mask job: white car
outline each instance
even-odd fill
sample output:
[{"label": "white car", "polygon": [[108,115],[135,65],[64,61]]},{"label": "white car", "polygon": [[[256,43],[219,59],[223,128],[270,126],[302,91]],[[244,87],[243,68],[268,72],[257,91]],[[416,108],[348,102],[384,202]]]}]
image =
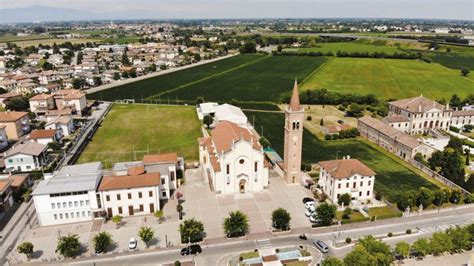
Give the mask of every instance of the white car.
[{"label": "white car", "polygon": [[321,221],[321,220],[317,218],[316,213],[313,213],[309,218],[310,222],[315,223],[317,223]]},{"label": "white car", "polygon": [[309,201],[305,203],[304,204],[307,209],[308,209],[312,206],[313,207],[315,207],[315,202],[313,201]]},{"label": "white car", "polygon": [[137,239],[132,237],[129,241],[129,249],[135,249],[137,246]]},{"label": "white car", "polygon": [[306,217],[310,217],[314,212],[315,214],[315,206],[310,206],[305,212]]}]

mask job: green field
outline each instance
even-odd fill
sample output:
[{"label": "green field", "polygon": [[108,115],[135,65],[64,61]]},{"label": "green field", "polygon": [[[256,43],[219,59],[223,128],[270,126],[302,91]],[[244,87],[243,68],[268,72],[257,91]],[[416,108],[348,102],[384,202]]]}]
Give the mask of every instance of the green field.
[{"label": "green field", "polygon": [[9,34],[3,34],[1,35],[0,36],[0,43],[11,42],[15,42],[33,40],[37,40],[48,39],[53,38],[49,35],[44,35],[36,34],[25,36],[21,36]]},{"label": "green field", "polygon": [[336,43],[318,43],[316,47],[307,48],[291,49],[284,49],[287,50],[298,50],[302,52],[323,52],[321,53],[333,52],[334,54],[340,51],[351,53],[356,52],[365,52],[372,53],[376,52],[380,53],[383,52],[387,54],[392,54],[396,52],[400,53],[404,51],[399,50],[397,46],[379,45],[350,42],[340,42]]},{"label": "green field", "polygon": [[[303,161],[307,163],[315,163],[324,160],[335,159],[347,155],[360,160],[373,169],[376,173],[375,190],[383,193],[390,201],[394,201],[399,193],[411,190],[417,190],[423,186],[435,190],[437,186],[418,175],[397,161],[387,156],[360,140],[353,140],[321,141],[305,129],[303,137]],[[255,119],[255,127],[260,133],[262,125],[264,135],[271,143],[273,148],[281,155],[283,155],[283,142],[284,115],[276,113],[252,112],[245,112],[251,122]]]},{"label": "green field", "polygon": [[194,102],[197,97],[201,96],[207,101],[228,101],[232,99],[247,102],[266,102],[271,101],[278,102],[282,100],[285,95],[289,95],[295,78],[302,80],[317,68],[326,60],[322,57],[277,57],[261,55],[240,55],[231,58],[152,78],[120,86],[89,95],[94,99],[113,101],[119,99],[129,99],[133,98],[140,102],[142,99],[163,102],[182,100]]},{"label": "green field", "polygon": [[186,160],[198,160],[198,146],[197,139],[201,137],[200,124],[194,107],[176,106],[138,105],[120,105],[116,104],[106,117],[101,126],[95,134],[93,138],[79,158],[78,163],[101,161],[104,163],[104,167],[110,168],[112,163],[117,162],[141,160],[145,154],[151,153],[177,152],[179,156],[184,156]]},{"label": "green field", "polygon": [[467,77],[462,77],[459,70],[450,69],[435,63],[426,63],[421,61],[415,60],[379,59],[355,58],[333,58],[304,82],[301,87],[303,90],[308,89],[312,89],[325,88],[343,93],[351,93],[366,94],[373,93],[384,99],[393,98],[399,99],[416,96],[421,94],[434,99],[439,99],[443,97],[449,99],[454,92],[463,97],[474,91],[474,74]]}]

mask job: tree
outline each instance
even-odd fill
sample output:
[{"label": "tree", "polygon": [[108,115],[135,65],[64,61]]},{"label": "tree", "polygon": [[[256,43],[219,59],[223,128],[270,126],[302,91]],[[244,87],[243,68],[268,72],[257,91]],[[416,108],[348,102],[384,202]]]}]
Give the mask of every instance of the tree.
[{"label": "tree", "polygon": [[450,236],[445,232],[437,232],[432,235],[432,237],[430,243],[431,248],[431,252],[435,255],[439,255],[445,252],[449,251],[453,249],[453,245]]},{"label": "tree", "polygon": [[63,236],[58,239],[57,247],[55,252],[60,254],[65,257],[74,257],[79,254],[81,247],[81,245],[79,241],[79,236],[76,234],[68,234],[67,236]]},{"label": "tree", "polygon": [[466,68],[462,68],[464,69],[461,69],[461,75],[466,77],[467,76],[469,75],[470,71],[470,70]]},{"label": "tree", "polygon": [[364,108],[360,105],[356,103],[352,103],[349,107],[349,110],[347,111],[347,115],[351,117],[361,117],[363,114]]},{"label": "tree", "polygon": [[470,250],[472,246],[471,241],[471,236],[469,232],[467,227],[457,227],[455,228],[451,228],[447,230],[447,234],[448,234],[450,238],[452,243],[452,247],[451,252],[460,252],[463,250]]},{"label": "tree", "polygon": [[199,53],[195,53],[194,56],[194,60],[198,62],[201,61],[201,55]]},{"label": "tree", "polygon": [[449,199],[449,202],[456,204],[460,203],[462,196],[462,194],[460,190],[458,189],[453,189],[451,192]]},{"label": "tree", "polygon": [[317,207],[316,212],[316,216],[319,221],[320,219],[320,224],[324,226],[328,226],[332,224],[333,219],[335,218],[336,214],[337,207],[334,205],[323,202]]},{"label": "tree", "polygon": [[280,53],[281,53],[283,49],[282,45],[278,45],[277,47],[277,51]]},{"label": "tree", "polygon": [[161,223],[164,216],[164,214],[163,210],[157,210],[154,214],[155,217],[159,219],[157,220]]},{"label": "tree", "polygon": [[402,259],[406,258],[409,256],[410,250],[410,246],[407,242],[403,241],[399,241],[401,242],[396,243],[395,250],[396,253],[400,255]]},{"label": "tree", "polygon": [[139,228],[138,236],[139,236],[141,240],[145,243],[147,247],[149,246],[149,242],[154,238],[154,231],[151,227],[143,226]]},{"label": "tree", "polygon": [[112,235],[109,233],[104,231],[99,233],[94,236],[93,241],[94,247],[96,251],[101,251],[99,252],[105,253],[107,249],[112,243]]},{"label": "tree", "polygon": [[102,85],[102,81],[101,77],[97,76],[96,76],[94,77],[93,78],[93,82],[95,86],[99,86]]},{"label": "tree", "polygon": [[467,190],[472,193],[474,193],[474,173],[472,174],[471,174],[469,178],[466,182],[464,186],[466,190]]},{"label": "tree", "polygon": [[264,137],[261,137],[259,140],[260,145],[261,145],[265,148],[269,148],[271,145],[268,139]]},{"label": "tree", "polygon": [[201,241],[203,237],[204,231],[204,227],[203,223],[192,218],[193,219],[188,219],[179,225],[179,230],[181,238],[181,243],[186,243],[190,242],[192,243]]},{"label": "tree", "polygon": [[457,94],[453,94],[450,100],[450,106],[455,107],[462,107],[462,103],[460,98]]},{"label": "tree", "polygon": [[412,245],[412,249],[416,251],[418,254],[418,256],[423,257],[431,253],[431,247],[429,242],[427,238],[419,238],[419,239],[415,241]]},{"label": "tree", "polygon": [[211,124],[213,123],[213,117],[209,115],[206,115],[205,117],[204,115],[203,122],[209,130]]},{"label": "tree", "polygon": [[281,230],[289,230],[290,226],[291,216],[285,209],[281,208],[276,208],[272,213],[272,224],[274,228]]},{"label": "tree", "polygon": [[29,107],[29,102],[27,98],[22,96],[23,97],[18,97],[14,98],[7,102],[5,108],[7,109],[5,110],[16,111],[27,111]]},{"label": "tree", "polygon": [[393,257],[391,253],[390,246],[387,244],[377,239],[370,235],[363,238],[358,241],[357,245],[363,246],[366,251],[377,260],[377,265],[390,265],[393,261]]},{"label": "tree", "polygon": [[30,242],[24,242],[17,246],[17,250],[18,252],[26,255],[27,259],[29,259],[33,253],[34,249],[34,245]]},{"label": "tree", "polygon": [[127,52],[125,51],[122,55],[121,61],[122,65],[126,66],[130,66],[131,64],[129,59],[128,56]]},{"label": "tree", "polygon": [[114,75],[113,79],[115,80],[119,80],[121,77],[120,78],[120,73],[119,72],[115,72]]},{"label": "tree", "polygon": [[344,265],[358,266],[377,265],[377,260],[370,254],[368,252],[364,247],[360,245],[356,245],[352,251],[348,254],[345,257],[343,261],[344,261]]},{"label": "tree", "polygon": [[254,40],[246,42],[243,46],[242,45],[239,49],[240,53],[255,53],[257,52],[256,48],[256,44]]},{"label": "tree", "polygon": [[196,106],[197,106],[202,103],[204,102],[204,98],[200,96],[198,96],[195,101],[196,102]]},{"label": "tree", "polygon": [[465,160],[465,165],[468,166],[470,165],[470,160],[469,162],[470,156],[470,150],[471,149],[467,148],[465,150],[464,148]]},{"label": "tree", "polygon": [[427,208],[432,203],[434,199],[434,195],[432,191],[424,187],[419,188],[419,192],[417,200],[417,205],[421,205],[420,204],[425,208]]},{"label": "tree", "polygon": [[117,228],[119,227],[122,221],[122,216],[118,215],[116,215],[112,217],[112,222],[114,222],[115,223]]},{"label": "tree", "polygon": [[248,223],[248,216],[243,213],[239,211],[229,212],[229,217],[225,217],[223,225],[224,231],[227,237],[231,238],[232,237],[237,237],[245,235],[248,231],[249,226]]},{"label": "tree", "polygon": [[84,81],[84,80],[76,78],[74,78],[72,82],[73,88],[76,89],[81,89],[83,87],[85,82]]},{"label": "tree", "polygon": [[54,151],[59,151],[61,148],[61,144],[57,141],[51,141],[53,142],[49,142],[47,146]]},{"label": "tree", "polygon": [[441,206],[447,199],[447,196],[444,191],[440,190],[436,190],[434,194],[433,204],[437,206]]},{"label": "tree", "polygon": [[346,193],[342,194],[338,199],[338,204],[342,206],[342,205],[347,206],[350,204],[351,198],[352,198],[350,194]]},{"label": "tree", "polygon": [[148,66],[147,70],[150,72],[155,72],[157,71],[157,67],[156,64],[153,63],[149,66]]},{"label": "tree", "polygon": [[338,258],[330,256],[324,259],[321,264],[323,266],[343,266],[343,263]]}]

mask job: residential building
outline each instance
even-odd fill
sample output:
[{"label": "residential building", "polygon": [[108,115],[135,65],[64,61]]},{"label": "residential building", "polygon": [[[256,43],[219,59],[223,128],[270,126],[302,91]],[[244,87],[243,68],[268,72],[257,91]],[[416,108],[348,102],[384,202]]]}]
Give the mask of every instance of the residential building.
[{"label": "residential building", "polygon": [[12,92],[8,92],[10,93],[1,94],[0,97],[0,107],[5,108],[7,103],[11,100],[17,98],[21,98],[22,96],[21,94]]},{"label": "residential building", "polygon": [[5,167],[7,171],[9,170],[21,172],[28,172],[40,169],[47,164],[48,159],[47,154],[47,146],[45,145],[34,142],[27,142],[15,146],[5,152],[4,157],[4,161]]},{"label": "residential building", "polygon": [[61,139],[68,136],[74,131],[74,127],[73,120],[70,116],[57,116],[56,118],[51,120],[51,121],[46,123],[45,128],[45,129],[56,130],[58,138],[59,139]]},{"label": "residential building", "polygon": [[375,172],[357,159],[352,159],[348,156],[341,160],[332,160],[319,162],[320,168],[320,174],[318,184],[321,189],[333,203],[337,203],[340,196],[346,193],[351,195],[352,200],[357,200],[361,202],[366,202],[374,198],[373,191],[375,180]]},{"label": "residential building", "polygon": [[324,135],[332,135],[337,134],[342,131],[351,129],[352,128],[350,125],[344,124],[340,124],[342,125],[335,125],[321,126],[321,131],[322,131]]},{"label": "residential building", "polygon": [[60,110],[70,108],[75,113],[82,114],[82,112],[86,110],[87,106],[86,94],[78,90],[72,89],[68,90],[60,90],[54,93],[54,97],[57,109]]},{"label": "residential building", "polygon": [[5,214],[13,205],[14,204],[13,193],[12,189],[11,184],[13,181],[9,179],[4,180],[0,178],[0,220],[2,219]]},{"label": "residential building", "polygon": [[58,171],[53,173],[52,176],[45,176],[45,180],[41,181],[35,189],[32,194],[37,215],[40,226],[46,226],[70,223],[89,221],[95,218],[101,218],[104,212],[100,198],[100,193],[96,193],[102,177],[102,166],[100,162],[65,166]]},{"label": "residential building", "polygon": [[474,125],[474,109],[467,109],[465,110],[460,110],[454,111],[452,112],[451,125],[455,127],[460,128],[464,127],[466,125]]},{"label": "residential building", "polygon": [[435,101],[426,98],[422,96],[389,102],[389,115],[384,119],[386,123],[400,131],[410,134],[418,134],[423,133],[430,129],[442,129],[447,130],[451,124],[451,119],[453,110],[449,108],[449,104],[445,105],[441,105]]},{"label": "residential building", "polygon": [[242,127],[234,123],[228,121],[218,122],[211,132],[211,136],[199,139],[199,147],[200,161],[204,174],[212,189],[218,193],[227,194],[231,194],[253,192],[261,191],[267,188],[269,183],[268,178],[269,171],[262,146],[258,143],[259,137],[247,127]]},{"label": "residential building", "polygon": [[298,85],[295,79],[291,100],[290,98],[290,103],[285,109],[284,139],[284,160],[283,164],[284,178],[287,183],[293,183],[301,182],[301,175],[302,149],[303,133],[304,111],[300,104]]},{"label": "residential building", "polygon": [[6,131],[6,126],[4,125],[0,125],[0,150],[2,150],[7,147],[8,147],[9,143],[8,141],[8,137]]},{"label": "residential building", "polygon": [[9,140],[18,140],[22,136],[29,132],[30,130],[28,114],[27,112],[5,111],[7,112],[0,112],[0,125],[5,126],[6,132]]},{"label": "residential building", "polygon": [[[23,194],[26,190],[32,186],[34,182],[32,180],[31,176],[28,174],[17,174],[13,175],[4,175],[0,176],[0,182],[6,181],[10,181],[8,184],[11,188],[13,195],[13,200],[16,201],[21,201],[23,196]],[[1,213],[0,215],[0,220],[1,218]]]},{"label": "residential building", "polygon": [[28,136],[27,139],[28,141],[37,143],[45,145],[47,145],[50,143],[59,141],[61,137],[59,133],[54,129],[46,129],[44,130],[32,130]]},{"label": "residential building", "polygon": [[52,110],[56,108],[55,107],[54,95],[50,94],[38,94],[29,99],[30,111],[34,113],[38,116],[43,116],[48,110]]},{"label": "residential building", "polygon": [[[118,176],[104,176],[98,189],[104,210],[106,211],[107,217],[113,217],[114,215],[129,216],[151,214],[160,209],[160,173],[146,173],[143,171],[139,171],[128,175]],[[143,167],[140,168],[144,171]]]},{"label": "residential building", "polygon": [[178,187],[177,179],[183,176],[184,168],[184,160],[182,157],[178,157],[176,153],[167,153],[163,154],[145,155],[143,159],[143,165],[145,173],[160,173],[160,193],[159,197],[162,199],[166,199],[170,198]]},{"label": "residential building", "polygon": [[381,147],[395,154],[401,158],[408,161],[408,160],[413,159],[416,153],[421,153],[425,158],[429,158],[435,150],[427,145],[419,141],[415,138],[396,129],[378,119],[368,116],[364,116],[358,120],[358,130],[361,136],[375,143]]}]

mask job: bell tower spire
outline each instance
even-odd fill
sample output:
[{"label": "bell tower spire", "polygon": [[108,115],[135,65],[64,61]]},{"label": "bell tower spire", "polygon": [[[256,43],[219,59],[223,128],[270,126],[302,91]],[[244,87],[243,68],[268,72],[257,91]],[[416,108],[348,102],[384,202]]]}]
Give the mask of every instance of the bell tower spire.
[{"label": "bell tower spire", "polygon": [[284,146],[284,163],[283,161],[284,178],[287,183],[296,183],[300,182],[301,178],[302,145],[303,133],[304,110],[300,104],[298,84],[296,78],[295,81],[290,102],[285,111]]}]

